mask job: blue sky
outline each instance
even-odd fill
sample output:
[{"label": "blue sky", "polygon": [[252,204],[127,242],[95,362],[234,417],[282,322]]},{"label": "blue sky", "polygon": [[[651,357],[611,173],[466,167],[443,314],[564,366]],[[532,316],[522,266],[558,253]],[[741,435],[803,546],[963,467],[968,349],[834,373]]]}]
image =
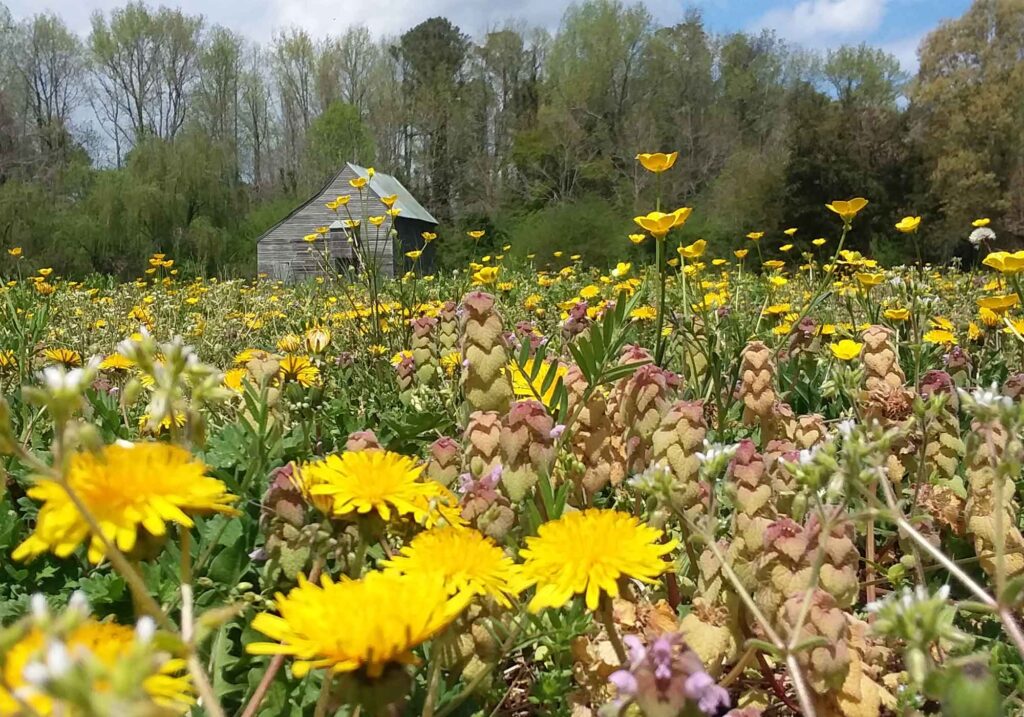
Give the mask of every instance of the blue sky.
[{"label": "blue sky", "polygon": [[[915,50],[922,37],[944,19],[959,17],[971,3],[967,0],[645,0],[649,9],[665,25],[682,17],[689,5],[701,8],[710,27],[717,31],[773,29],[783,38],[810,47],[821,48],[865,41],[883,47],[897,56],[908,70],[916,68]],[[359,0],[199,0],[163,0],[163,4],[178,6],[189,13],[204,14],[209,21],[228,26],[255,40],[266,41],[277,28],[301,26],[318,36],[343,31],[348,24],[366,24],[376,35],[396,34],[430,16],[444,15],[475,36],[514,17],[554,30],[570,0],[385,0],[374,2]],[[62,16],[73,28],[84,35],[88,30],[90,14],[96,10],[107,11],[124,3],[120,0],[4,0],[17,19],[48,9]]]}]

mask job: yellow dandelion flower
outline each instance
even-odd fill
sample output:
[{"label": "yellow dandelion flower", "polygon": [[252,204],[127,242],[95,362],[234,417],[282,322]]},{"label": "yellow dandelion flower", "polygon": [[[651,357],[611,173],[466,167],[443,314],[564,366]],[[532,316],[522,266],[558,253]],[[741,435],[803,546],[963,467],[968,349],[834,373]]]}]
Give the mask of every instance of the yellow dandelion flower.
[{"label": "yellow dandelion flower", "polygon": [[[62,639],[69,654],[87,654],[98,669],[93,681],[87,686],[90,691],[99,694],[110,692],[114,686],[104,671],[116,669],[124,660],[139,659],[139,644],[133,628],[110,622],[103,622],[90,618],[73,627]],[[0,715],[22,714],[19,703],[7,688],[13,690],[39,715],[75,714],[69,705],[57,703],[52,697],[38,690],[24,678],[25,668],[31,663],[45,659],[46,637],[39,629],[33,628],[7,650],[2,669],[3,679],[0,688]],[[152,668],[142,678],[141,687],[157,707],[178,714],[185,713],[194,702],[189,677],[183,674],[184,661],[157,654],[153,656]]]},{"label": "yellow dandelion flower", "polygon": [[287,334],[278,339],[276,345],[278,350],[287,353],[293,353],[298,351],[302,345],[302,339],[298,336],[294,334]]},{"label": "yellow dandelion flower", "polygon": [[472,595],[487,595],[506,607],[512,605],[508,597],[516,594],[513,585],[516,569],[515,563],[497,545],[474,529],[448,526],[429,530],[419,534],[396,555],[383,563],[384,571],[395,571],[410,575],[434,573],[441,575],[450,594],[466,592]]},{"label": "yellow dandelion flower", "polygon": [[279,377],[284,382],[296,382],[305,387],[310,387],[318,382],[320,375],[319,368],[313,364],[309,358],[304,356],[289,355],[282,358],[279,363]]},{"label": "yellow dandelion flower", "polygon": [[336,517],[375,513],[387,522],[394,514],[398,516],[411,515],[419,519],[426,514],[425,502],[433,495],[429,486],[418,480],[424,466],[408,456],[382,450],[352,451],[328,456],[322,460],[302,466],[301,472],[310,474],[311,495],[333,496],[332,512]]},{"label": "yellow dandelion flower", "polygon": [[957,344],[957,340],[954,334],[950,331],[942,329],[932,329],[924,334],[923,339],[925,343],[944,345],[953,345]]},{"label": "yellow dandelion flower", "polygon": [[335,582],[325,575],[318,586],[300,576],[298,586],[285,595],[279,593],[275,599],[276,614],[262,613],[253,618],[252,627],[276,642],[249,643],[247,652],[258,655],[281,654],[295,658],[291,671],[298,677],[304,677],[311,669],[326,668],[335,674],[361,670],[369,680],[381,677],[389,667],[416,663],[412,650],[444,629],[468,604],[470,596],[463,592],[451,597],[442,577],[434,573],[407,575],[391,572],[373,572],[360,579]]},{"label": "yellow dandelion flower", "polygon": [[100,362],[99,367],[101,370],[114,371],[126,371],[135,367],[135,362],[131,359],[118,353],[114,353],[106,357]]},{"label": "yellow dandelion flower", "polygon": [[43,357],[51,363],[60,364],[68,368],[78,367],[82,365],[82,357],[79,352],[71,349],[63,348],[49,349],[43,351]]},{"label": "yellow dandelion flower", "polygon": [[244,382],[248,374],[248,370],[244,367],[234,367],[225,372],[223,382],[226,387],[237,393],[241,393],[244,387]]},{"label": "yellow dandelion flower", "polygon": [[[530,377],[535,369],[535,361],[532,357],[526,360],[524,367],[525,371],[521,370],[516,362],[509,363],[507,367],[515,396],[520,399],[539,399],[549,408],[553,408],[552,403],[558,380],[564,377],[568,372],[568,368],[557,361],[544,361],[537,371],[537,375],[531,382]],[[554,371],[554,377],[549,380],[553,381],[546,392],[542,390],[545,382],[552,371]]]},{"label": "yellow dandelion flower", "polygon": [[630,317],[636,320],[645,321],[654,320],[657,316],[657,310],[652,306],[641,306],[634,309],[630,312]]},{"label": "yellow dandelion flower", "polygon": [[537,612],[547,607],[562,607],[575,595],[585,595],[588,609],[596,611],[602,594],[618,597],[620,578],[635,579],[650,583],[671,566],[663,557],[675,549],[676,541],[661,542],[662,531],[643,524],[630,514],[608,509],[588,509],[569,513],[560,518],[541,525],[536,536],[526,538],[526,546],[521,552],[524,562],[520,569],[522,590],[536,585],[536,593],[529,605],[530,611]]},{"label": "yellow dandelion flower", "polygon": [[[206,475],[207,467],[186,450],[169,443],[114,443],[97,453],[81,452],[71,455],[67,469],[66,483],[95,517],[104,536],[124,552],[132,551],[142,530],[153,536],[164,536],[168,521],[189,528],[194,524],[189,515],[214,512],[238,514],[230,505],[235,499],[220,480]],[[42,502],[34,532],[15,549],[12,557],[17,560],[31,559],[49,550],[59,557],[68,557],[84,540],[89,539],[88,558],[97,564],[105,553],[100,537],[93,534],[63,486],[53,479],[37,476],[36,483],[28,492],[29,496]]]},{"label": "yellow dandelion flower", "polygon": [[451,352],[444,355],[440,358],[440,365],[446,376],[453,377],[461,365],[462,361],[461,354],[458,352]]},{"label": "yellow dandelion flower", "polygon": [[321,354],[326,350],[331,341],[331,334],[329,330],[323,327],[315,326],[306,332],[303,339],[306,350],[313,354]]}]

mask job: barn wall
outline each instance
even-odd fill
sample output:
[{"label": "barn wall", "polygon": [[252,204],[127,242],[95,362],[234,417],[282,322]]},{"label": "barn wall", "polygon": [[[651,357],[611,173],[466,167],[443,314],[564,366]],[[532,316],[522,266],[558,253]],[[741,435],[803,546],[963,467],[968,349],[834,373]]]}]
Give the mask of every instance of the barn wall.
[{"label": "barn wall", "polygon": [[303,237],[318,227],[329,225],[338,218],[346,219],[349,215],[341,211],[337,215],[325,207],[325,203],[340,195],[348,194],[353,197],[348,206],[352,216],[361,220],[364,234],[364,246],[381,258],[381,269],[389,274],[394,271],[392,241],[384,236],[377,242],[369,240],[376,236],[376,229],[367,223],[365,215],[380,215],[384,209],[371,192],[365,202],[360,202],[358,190],[353,190],[348,181],[358,176],[347,164],[343,171],[339,173],[323,191],[266,234],[257,244],[258,271],[273,279],[298,281],[318,275],[320,271],[317,257],[310,252],[310,245],[303,241]]}]

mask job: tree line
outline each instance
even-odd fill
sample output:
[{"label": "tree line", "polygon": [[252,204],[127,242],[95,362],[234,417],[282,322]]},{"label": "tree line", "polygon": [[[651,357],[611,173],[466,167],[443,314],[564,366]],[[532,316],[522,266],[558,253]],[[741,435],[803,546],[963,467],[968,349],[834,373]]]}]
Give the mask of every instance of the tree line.
[{"label": "tree line", "polygon": [[[832,228],[823,203],[859,194],[872,201],[852,246],[893,262],[910,256],[891,224],[904,214],[923,214],[930,260],[970,255],[965,240],[972,218],[989,216],[1002,246],[1024,241],[1024,7],[1022,0],[976,0],[961,18],[941,24],[920,43],[918,72],[910,77],[891,54],[864,44],[817,53],[788,44],[771,32],[713,34],[695,9],[674,25],[663,25],[641,3],[587,0],[571,6],[554,33],[515,22],[472,38],[446,18],[430,18],[397,37],[375,38],[366,27],[350,27],[338,36],[314,37],[302,29],[282,29],[265,45],[176,9],[133,3],[93,17],[88,35],[77,35],[52,13],[16,19],[0,4],[0,247],[23,247],[22,260],[0,252],[5,275],[34,262],[72,276],[98,272],[134,277],[152,252],[171,253],[191,273],[247,276],[254,271],[255,238],[351,160],[398,176],[442,223],[441,260],[455,266],[470,255],[463,230],[486,229],[485,245],[511,244],[520,253],[561,248],[601,264],[640,250],[625,239],[633,212],[648,209],[657,190],[668,205],[698,207],[686,231],[722,250],[742,243],[745,233],[796,227],[799,248]],[[679,168],[663,176],[659,188],[633,161],[637,151],[680,151]]]}]

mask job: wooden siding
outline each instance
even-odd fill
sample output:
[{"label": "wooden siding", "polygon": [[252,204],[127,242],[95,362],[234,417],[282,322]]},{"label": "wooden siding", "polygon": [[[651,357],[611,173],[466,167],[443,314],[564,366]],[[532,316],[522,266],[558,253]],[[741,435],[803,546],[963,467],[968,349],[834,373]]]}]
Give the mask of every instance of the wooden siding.
[{"label": "wooden siding", "polygon": [[[257,244],[258,271],[274,280],[297,281],[319,275],[324,242],[317,242],[315,251],[302,239],[318,227],[331,225],[335,220],[348,218],[349,214],[343,211],[336,214],[325,207],[325,203],[345,194],[352,196],[348,209],[352,217],[360,220],[364,250],[376,257],[383,272],[392,276],[395,270],[395,250],[391,237],[377,236],[377,228],[368,223],[367,217],[383,214],[384,208],[370,189],[364,191],[365,200],[360,201],[359,194],[348,182],[358,176],[350,164],[346,164],[343,170],[325,185],[316,195],[263,235]],[[351,250],[339,232],[333,231],[326,242],[333,259],[349,256]],[[399,234],[408,235],[409,229],[402,230],[405,222],[400,215],[395,222]],[[410,224],[431,226],[423,222],[410,220]]]}]

